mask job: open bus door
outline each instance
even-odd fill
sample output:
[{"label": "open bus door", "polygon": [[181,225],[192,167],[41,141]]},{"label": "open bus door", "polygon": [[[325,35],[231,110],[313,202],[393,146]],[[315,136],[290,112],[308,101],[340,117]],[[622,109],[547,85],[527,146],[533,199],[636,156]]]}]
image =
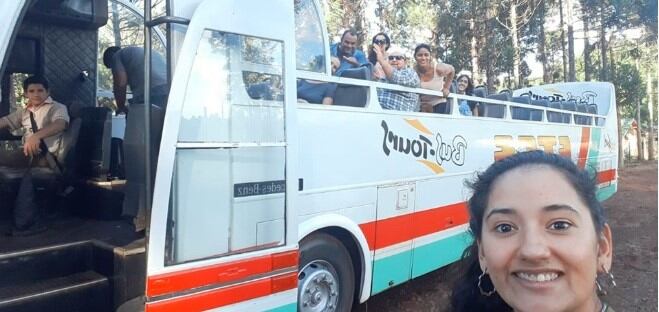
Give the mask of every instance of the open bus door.
[{"label": "open bus door", "polygon": [[164,123],[153,195],[153,204],[148,235],[146,303],[146,311],[189,311],[216,309],[242,311],[270,310],[295,311],[297,291],[297,223],[294,203],[297,187],[295,137],[295,59],[293,1],[208,1],[201,2],[192,16],[179,52],[170,92]]}]

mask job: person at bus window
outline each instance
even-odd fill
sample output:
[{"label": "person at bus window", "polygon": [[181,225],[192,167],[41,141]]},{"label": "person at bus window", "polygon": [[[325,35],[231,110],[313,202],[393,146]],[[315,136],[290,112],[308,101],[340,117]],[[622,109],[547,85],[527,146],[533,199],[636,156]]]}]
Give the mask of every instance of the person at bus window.
[{"label": "person at bus window", "polygon": [[597,187],[587,171],[579,169],[569,158],[540,151],[518,153],[496,162],[469,184],[473,194],[468,202],[470,234],[474,235],[471,245],[463,253],[464,271],[454,288],[451,303],[454,311],[613,311],[598,295],[616,285],[611,270],[613,249],[611,229],[606,222],[603,209],[596,196]]},{"label": "person at bus window", "polygon": [[455,73],[453,66],[446,64],[433,62],[431,47],[427,44],[419,44],[414,51],[414,55],[416,63],[415,69],[420,79],[421,88],[433,90],[442,92],[443,96],[423,95],[420,96],[421,106],[421,111],[425,112],[444,113],[448,113],[447,108],[447,97],[449,93],[449,89]]},{"label": "person at bus window", "polygon": [[[327,105],[333,105],[334,94],[336,90],[336,84],[321,81],[305,79],[298,79],[297,84],[297,94],[298,102],[302,102]],[[334,73],[338,67],[339,60],[332,56],[332,73]]]},{"label": "person at bus window", "polygon": [[[33,166],[49,167],[46,157],[47,152],[57,156],[60,151],[62,136],[68,125],[70,119],[65,105],[53,100],[49,93],[49,82],[42,76],[31,76],[23,81],[24,96],[27,100],[25,108],[20,108],[10,114],[0,118],[0,129],[23,130],[23,150],[0,150],[0,166],[19,168],[27,168],[31,158],[34,158]],[[33,130],[32,119],[33,119],[37,128]]]},{"label": "person at bus window", "polygon": [[305,79],[298,79],[297,84],[297,97],[299,101],[303,101],[308,103],[328,105],[332,105],[333,103],[334,94],[336,89],[336,84],[321,81]]},{"label": "person at bus window", "polygon": [[256,99],[272,101],[283,101],[284,99],[283,86],[281,78],[279,75],[269,75],[264,81],[256,83],[249,84],[247,88],[247,92],[251,99]]},{"label": "person at bus window", "polygon": [[358,39],[356,30],[352,29],[347,29],[343,34],[339,43],[332,44],[330,47],[330,54],[338,59],[340,63],[335,75],[339,76],[344,69],[356,68],[369,63],[362,51],[357,49],[357,41]]},{"label": "person at bus window", "polygon": [[373,68],[372,76],[374,80],[378,80],[386,78],[383,70],[381,66],[377,61],[377,56],[372,47],[377,45],[384,48],[386,52],[390,47],[391,42],[390,38],[386,33],[380,32],[373,37],[371,47],[370,45],[368,59]]},{"label": "person at bus window", "polygon": [[[104,65],[108,68],[112,70],[114,96],[117,106],[117,113],[124,113],[128,111],[126,104],[127,98],[127,88],[130,87],[132,94],[131,104],[144,104],[144,98],[144,48],[140,47],[119,47],[113,46],[108,48],[104,51],[103,58]],[[168,90],[166,62],[163,56],[156,52],[151,54],[151,75],[150,104],[165,108],[168,95]]]},{"label": "person at bus window", "polygon": [[[385,77],[380,80],[381,81],[413,88],[419,87],[419,78],[415,71],[406,65],[406,59],[402,50],[398,48],[391,48],[388,54],[384,49],[384,47],[376,45],[373,49],[377,56],[378,63],[382,67]],[[418,94],[409,92],[403,92],[383,89],[378,92],[378,96],[381,106],[385,109],[408,111],[419,111],[419,99]]]},{"label": "person at bus window", "polygon": [[[458,76],[457,81],[457,91],[456,93],[464,95],[473,96],[473,89],[474,87],[471,79],[467,74],[463,74]],[[459,110],[462,115],[469,116],[478,116],[479,110],[479,106],[477,102],[461,99],[457,102],[459,102]]]}]

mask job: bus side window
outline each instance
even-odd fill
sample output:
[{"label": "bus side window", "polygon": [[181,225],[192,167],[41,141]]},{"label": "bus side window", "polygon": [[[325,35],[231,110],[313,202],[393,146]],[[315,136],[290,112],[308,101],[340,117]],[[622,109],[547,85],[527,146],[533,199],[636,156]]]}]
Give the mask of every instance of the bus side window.
[{"label": "bus side window", "polygon": [[317,10],[312,0],[295,0],[295,12],[296,56],[296,66],[298,70],[303,70],[323,73],[326,72],[325,55],[325,49],[321,26],[320,18]]}]

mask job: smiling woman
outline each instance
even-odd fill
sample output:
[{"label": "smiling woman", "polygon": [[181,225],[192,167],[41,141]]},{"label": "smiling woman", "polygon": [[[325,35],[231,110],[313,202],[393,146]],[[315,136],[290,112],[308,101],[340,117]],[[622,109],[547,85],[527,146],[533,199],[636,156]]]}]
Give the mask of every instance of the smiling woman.
[{"label": "smiling woman", "polygon": [[469,185],[474,192],[469,201],[470,218],[470,229],[476,239],[464,254],[465,273],[455,288],[452,300],[454,311],[613,311],[597,295],[604,290],[598,279],[598,274],[615,286],[614,278],[610,273],[613,246],[610,228],[605,221],[602,208],[595,196],[595,184],[587,172],[579,170],[570,160],[557,155],[536,151],[517,154],[497,162],[491,166]]}]

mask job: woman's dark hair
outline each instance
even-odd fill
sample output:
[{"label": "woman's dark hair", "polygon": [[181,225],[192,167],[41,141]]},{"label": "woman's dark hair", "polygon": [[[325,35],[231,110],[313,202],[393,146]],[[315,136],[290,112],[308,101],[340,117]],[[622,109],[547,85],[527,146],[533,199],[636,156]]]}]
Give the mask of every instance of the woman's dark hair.
[{"label": "woman's dark hair", "polygon": [[373,47],[375,39],[379,36],[384,36],[385,40],[385,51],[389,49],[390,47],[391,42],[390,38],[386,33],[382,32],[380,32],[373,36],[369,50],[368,59],[371,64],[375,65],[377,62],[377,57],[374,51],[373,52]]},{"label": "woman's dark hair", "polygon": [[432,50],[430,46],[430,45],[423,43],[418,45],[417,45],[414,50],[414,57],[419,51],[419,50],[424,48],[427,49],[432,55]]},{"label": "woman's dark hair", "polygon": [[[569,158],[540,151],[532,151],[518,153],[498,161],[493,164],[485,171],[477,175],[475,181],[465,183],[474,192],[468,202],[470,218],[469,228],[474,240],[470,246],[463,252],[462,261],[462,273],[454,288],[451,300],[452,310],[457,312],[466,311],[513,311],[497,293],[488,297],[481,295],[477,285],[479,275],[483,274],[479,264],[477,243],[481,238],[484,213],[487,205],[492,187],[499,177],[505,173],[517,168],[536,166],[548,166],[562,173],[589,209],[595,228],[596,233],[600,234],[606,222],[601,204],[596,197],[596,190],[595,177],[591,176],[587,171],[579,169]],[[488,274],[483,281],[483,289],[489,291],[492,287]]]},{"label": "woman's dark hair", "polygon": [[462,74],[457,77],[456,82],[459,82],[461,78],[465,77],[466,78],[467,78],[468,83],[466,88],[465,91],[465,95],[473,95],[473,91],[474,87],[472,79],[467,75],[466,74]]}]

